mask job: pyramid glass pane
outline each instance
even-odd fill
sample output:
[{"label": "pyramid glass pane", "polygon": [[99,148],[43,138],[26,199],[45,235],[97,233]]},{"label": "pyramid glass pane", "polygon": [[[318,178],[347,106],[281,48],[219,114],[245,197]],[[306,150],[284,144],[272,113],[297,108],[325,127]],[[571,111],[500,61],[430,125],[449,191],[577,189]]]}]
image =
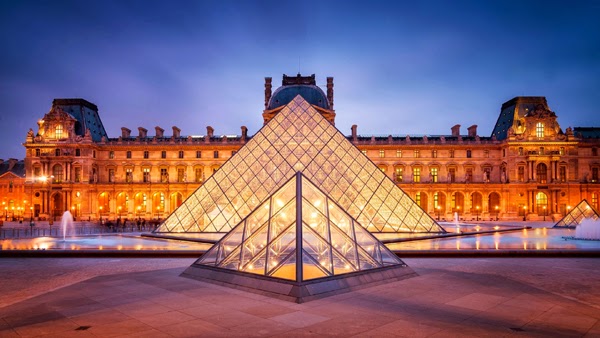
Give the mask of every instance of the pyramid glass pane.
[{"label": "pyramid glass pane", "polygon": [[[229,231],[274,192],[280,188],[282,183],[299,170],[336,203],[342,205],[352,218],[372,231],[393,231],[444,232],[442,228],[396,185],[378,169],[376,165],[372,162],[316,110],[298,95],[277,114],[213,175],[201,186],[172,214],[158,228],[155,232],[200,232],[209,229],[225,232]],[[190,210],[192,217],[178,217],[179,209],[185,208]],[[378,214],[382,204],[386,204],[388,208]],[[405,217],[408,209],[413,217]],[[197,219],[203,219],[201,228]],[[348,206],[348,200],[356,206]],[[395,224],[387,224],[389,218]],[[201,204],[201,209],[195,206]]]}]

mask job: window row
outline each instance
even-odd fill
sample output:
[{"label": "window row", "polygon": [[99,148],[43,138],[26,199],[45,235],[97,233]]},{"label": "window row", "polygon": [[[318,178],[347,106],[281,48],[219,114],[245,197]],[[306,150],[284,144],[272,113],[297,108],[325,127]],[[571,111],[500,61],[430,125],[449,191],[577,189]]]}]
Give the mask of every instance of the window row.
[{"label": "window row", "polygon": [[[416,149],[412,151],[412,158],[420,158],[424,155],[425,151],[420,150]],[[429,154],[431,158],[438,158],[439,150],[431,150]],[[388,157],[389,153],[384,150],[379,150],[379,158],[383,158]],[[468,148],[465,152],[465,158],[472,158],[473,151]],[[450,158],[455,158],[456,150],[448,150],[447,157]],[[490,150],[483,150],[482,155],[483,158],[489,158],[490,154]],[[396,158],[403,158],[403,150],[396,150]],[[368,150],[362,150],[362,153],[368,157]]]}]

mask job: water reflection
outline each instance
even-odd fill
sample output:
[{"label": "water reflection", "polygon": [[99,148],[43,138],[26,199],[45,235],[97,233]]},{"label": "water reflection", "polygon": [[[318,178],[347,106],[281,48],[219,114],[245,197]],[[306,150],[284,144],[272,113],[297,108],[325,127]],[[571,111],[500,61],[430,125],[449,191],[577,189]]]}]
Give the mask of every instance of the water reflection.
[{"label": "water reflection", "polygon": [[172,241],[160,239],[135,237],[116,235],[104,235],[106,236],[84,237],[75,237],[66,239],[50,237],[41,237],[29,239],[9,239],[0,241],[0,246],[1,250],[187,250],[206,251],[212,246],[211,244],[191,242],[176,241]]},{"label": "water reflection", "polygon": [[562,237],[567,237],[574,236],[576,230],[570,229],[537,228],[535,229],[524,229],[520,231],[510,232],[504,232],[489,234],[478,234],[466,236],[431,239],[416,240],[387,244],[388,248],[395,251],[408,250],[539,250],[562,249],[600,249],[600,241],[572,240],[566,240]]}]

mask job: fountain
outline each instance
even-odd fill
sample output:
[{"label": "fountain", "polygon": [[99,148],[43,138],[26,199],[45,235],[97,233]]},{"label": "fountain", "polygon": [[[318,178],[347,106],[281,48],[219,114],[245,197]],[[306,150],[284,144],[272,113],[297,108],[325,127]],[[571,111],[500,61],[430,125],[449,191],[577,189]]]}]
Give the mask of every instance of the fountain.
[{"label": "fountain", "polygon": [[584,220],[576,227],[575,234],[575,239],[598,240],[600,240],[600,220],[594,220],[589,218]]},{"label": "fountain", "polygon": [[61,221],[61,225],[63,234],[63,242],[66,241],[67,227],[72,227],[73,223],[73,217],[71,213],[68,210],[63,213]]}]

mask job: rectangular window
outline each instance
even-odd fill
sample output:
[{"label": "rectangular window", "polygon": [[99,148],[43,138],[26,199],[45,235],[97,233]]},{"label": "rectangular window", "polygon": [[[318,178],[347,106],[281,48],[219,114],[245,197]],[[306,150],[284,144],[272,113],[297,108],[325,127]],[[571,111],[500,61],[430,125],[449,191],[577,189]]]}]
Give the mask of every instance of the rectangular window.
[{"label": "rectangular window", "polygon": [[385,151],[383,150],[379,150],[379,156],[380,158],[384,158],[385,156]]},{"label": "rectangular window", "polygon": [[164,159],[167,157],[166,152],[167,151],[161,151],[161,158]]},{"label": "rectangular window", "polygon": [[454,150],[449,150],[449,158],[454,158]]},{"label": "rectangular window", "polygon": [[489,158],[489,150],[484,150],[484,156],[485,158]]},{"label": "rectangular window", "polygon": [[126,183],[132,183],[133,181],[133,169],[131,168],[127,168],[126,171],[126,175],[125,177]]},{"label": "rectangular window", "polygon": [[38,147],[36,150],[35,148],[35,156],[37,157],[41,156],[41,151]]},{"label": "rectangular window", "polygon": [[203,181],[203,172],[202,168],[196,168],[195,171],[195,182],[200,183]]},{"label": "rectangular window", "polygon": [[559,152],[560,155],[565,155],[565,149],[564,147],[560,147]]},{"label": "rectangular window", "polygon": [[592,148],[592,156],[598,156],[598,149],[596,148]]},{"label": "rectangular window", "polygon": [[396,182],[402,182],[403,180],[403,168],[401,167],[396,167],[395,170],[395,174]]},{"label": "rectangular window", "polygon": [[60,149],[55,149],[55,156],[60,156]]},{"label": "rectangular window", "polygon": [[149,151],[144,151],[143,153],[143,157],[144,159],[148,159],[149,157]]},{"label": "rectangular window", "polygon": [[196,158],[201,158],[201,151],[196,151]]},{"label": "rectangular window", "polygon": [[75,156],[77,157],[81,156],[81,151],[78,147],[76,150],[75,148]]},{"label": "rectangular window", "polygon": [[536,125],[536,136],[539,138],[543,138],[544,136],[544,123],[540,122],[539,121]]},{"label": "rectangular window", "polygon": [[419,192],[417,192],[415,196],[415,200],[416,204],[420,206],[421,204],[421,193]]},{"label": "rectangular window", "polygon": [[592,168],[592,174],[591,181],[594,182],[598,182],[599,178],[599,169],[597,167],[593,167],[595,168]]},{"label": "rectangular window", "polygon": [[438,168],[434,167],[435,168],[430,168],[431,178],[431,182],[433,183],[437,183],[438,181]]},{"label": "rectangular window", "polygon": [[96,158],[96,150],[93,150],[92,153],[92,157],[95,158]]},{"label": "rectangular window", "polygon": [[449,180],[447,180],[451,183],[454,183],[456,180],[456,169],[454,168],[449,168],[449,170],[448,174]]},{"label": "rectangular window", "polygon": [[219,158],[219,151],[214,151],[213,155],[215,159],[216,158]]},{"label": "rectangular window", "polygon": [[402,150],[397,150],[396,152],[396,156],[397,158],[401,158],[402,156]]},{"label": "rectangular window", "polygon": [[80,167],[76,167],[75,169],[74,167],[74,181],[77,183],[81,182],[81,169]]},{"label": "rectangular window", "polygon": [[437,158],[437,150],[432,150],[431,157],[433,158]]},{"label": "rectangular window", "polygon": [[471,150],[467,150],[466,152],[466,156],[467,158],[471,158],[472,156],[472,152]]},{"label": "rectangular window", "polygon": [[127,151],[126,154],[126,158],[131,159],[131,151]]},{"label": "rectangular window", "polygon": [[110,183],[114,183],[115,181],[115,169],[109,169],[108,172],[108,182]]},{"label": "rectangular window", "polygon": [[413,182],[418,183],[422,182],[421,181],[420,178],[421,168],[417,167],[416,167],[414,168],[413,169]]},{"label": "rectangular window", "polygon": [[561,166],[560,168],[559,166],[559,178],[560,182],[566,182],[566,168],[565,166]]},{"label": "rectangular window", "polygon": [[[438,208],[440,207],[439,204],[439,196],[437,192],[435,193],[434,194],[434,209],[438,210],[438,214],[440,212]],[[439,219],[439,216],[438,217]]]},{"label": "rectangular window", "polygon": [[517,178],[519,182],[524,182],[524,177],[525,167],[521,166],[519,166],[518,169],[518,178]]},{"label": "rectangular window", "polygon": [[419,158],[420,156],[420,151],[418,150],[414,150],[414,158]]},{"label": "rectangular window", "polygon": [[161,182],[166,183],[168,182],[168,169],[166,168],[162,168],[160,169],[161,177]]},{"label": "rectangular window", "polygon": [[177,171],[177,182],[181,183],[185,182],[185,169],[181,168],[178,168]]},{"label": "rectangular window", "polygon": [[180,150],[178,153],[178,158],[183,159],[184,157],[184,151]]},{"label": "rectangular window", "polygon": [[150,183],[150,168],[143,168],[143,182],[146,183]]}]

